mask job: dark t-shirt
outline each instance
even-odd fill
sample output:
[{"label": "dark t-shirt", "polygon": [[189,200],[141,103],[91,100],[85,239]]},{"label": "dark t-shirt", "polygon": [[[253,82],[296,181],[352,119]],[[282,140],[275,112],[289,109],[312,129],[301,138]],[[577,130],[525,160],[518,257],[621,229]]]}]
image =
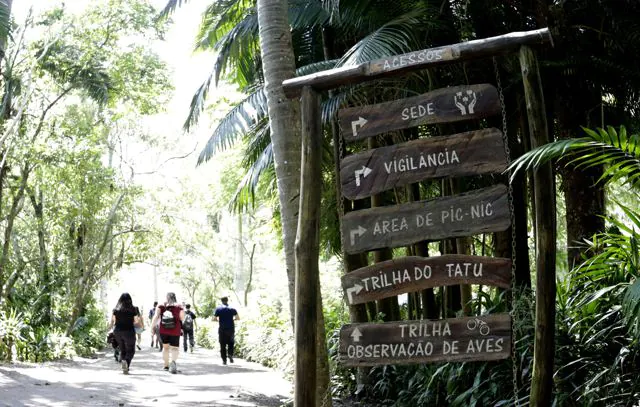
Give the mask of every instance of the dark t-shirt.
[{"label": "dark t-shirt", "polygon": [[115,320],[114,331],[134,331],[134,317],[139,314],[136,309],[127,310],[125,309],[119,310],[113,309],[113,315],[115,316]]},{"label": "dark t-shirt", "polygon": [[216,308],[214,316],[219,317],[219,328],[223,330],[234,330],[234,318],[238,313],[234,308],[227,306],[223,305]]}]

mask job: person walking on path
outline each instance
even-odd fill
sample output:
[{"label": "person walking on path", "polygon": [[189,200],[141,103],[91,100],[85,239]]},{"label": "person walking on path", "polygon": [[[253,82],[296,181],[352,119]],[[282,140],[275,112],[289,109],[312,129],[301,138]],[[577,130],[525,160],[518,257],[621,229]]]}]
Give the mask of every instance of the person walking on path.
[{"label": "person walking on path", "polygon": [[183,347],[185,354],[187,351],[187,339],[189,344],[191,353],[195,345],[194,334],[196,314],[190,310],[191,306],[190,304],[186,304],[185,318],[182,325],[183,335]]},{"label": "person walking on path", "polygon": [[177,367],[176,363],[179,355],[179,344],[181,335],[182,323],[185,318],[185,314],[182,308],[177,302],[175,293],[169,292],[166,296],[166,302],[162,305],[157,306],[152,324],[153,327],[159,319],[159,333],[163,348],[163,353],[164,369],[173,374],[177,373]]},{"label": "person walking on path", "polygon": [[136,335],[137,340],[136,341],[136,347],[138,350],[142,350],[140,346],[140,345],[142,341],[142,333],[145,329],[144,325],[144,321],[142,313],[138,307],[135,307],[137,314],[135,320],[134,328]]},{"label": "person walking on path", "polygon": [[216,308],[214,315],[214,319],[219,323],[219,335],[220,351],[223,365],[227,365],[227,355],[230,363],[234,363],[233,357],[234,353],[235,335],[235,325],[234,321],[239,319],[238,311],[228,305],[228,297],[222,297],[221,299],[222,305]]},{"label": "person walking on path", "polygon": [[113,332],[119,347],[120,351],[121,366],[124,374],[128,374],[131,362],[135,354],[136,334],[134,328],[134,320],[138,313],[137,308],[133,305],[131,296],[127,293],[123,293],[120,297],[116,306],[113,311],[109,327],[110,330],[113,326]]},{"label": "person walking on path", "polygon": [[[160,347],[159,340],[159,334],[155,325],[152,324],[154,317],[155,311],[158,304],[158,303],[159,302],[155,301],[152,308],[149,310],[149,314],[148,317],[151,330],[151,347]],[[155,337],[155,341],[154,343],[154,339]]]}]

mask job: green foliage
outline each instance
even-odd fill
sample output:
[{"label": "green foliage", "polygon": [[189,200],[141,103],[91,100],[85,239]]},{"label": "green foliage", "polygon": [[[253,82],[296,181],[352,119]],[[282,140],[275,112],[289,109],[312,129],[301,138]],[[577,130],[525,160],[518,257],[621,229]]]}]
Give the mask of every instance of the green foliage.
[{"label": "green foliage", "polygon": [[248,360],[289,373],[293,372],[294,355],[293,342],[293,335],[288,317],[289,313],[283,309],[283,305],[279,301],[273,304],[260,304],[258,313],[243,320],[236,329],[236,345],[238,349],[238,355]]},{"label": "green foliage", "polygon": [[559,140],[536,148],[516,159],[508,168],[513,171],[512,179],[518,171],[536,168],[545,163],[562,158],[566,165],[573,165],[578,169],[605,166],[606,168],[598,182],[614,183],[620,181],[627,183],[634,188],[638,188],[640,184],[640,135],[636,134],[628,134],[625,127],[621,126],[619,132],[610,126],[605,129],[600,128],[595,131],[584,127],[587,137],[572,139]]},{"label": "green foliage", "polygon": [[216,345],[217,341],[215,333],[215,328],[209,323],[205,323],[199,320],[197,329],[195,333],[195,338],[197,346],[207,349],[214,349]]}]

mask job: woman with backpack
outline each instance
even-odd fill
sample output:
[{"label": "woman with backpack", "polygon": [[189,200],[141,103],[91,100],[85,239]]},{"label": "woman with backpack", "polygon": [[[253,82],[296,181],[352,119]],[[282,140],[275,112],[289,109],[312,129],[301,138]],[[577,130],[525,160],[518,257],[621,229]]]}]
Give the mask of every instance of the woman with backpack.
[{"label": "woman with backpack", "polygon": [[137,323],[136,318],[139,312],[132,302],[131,296],[127,293],[123,293],[120,297],[116,306],[113,311],[109,327],[110,330],[113,326],[113,333],[117,342],[120,353],[121,366],[124,374],[128,374],[130,365],[135,353],[136,336],[135,327]]},{"label": "woman with backpack", "polygon": [[185,318],[185,314],[182,308],[177,302],[175,293],[169,292],[166,297],[166,301],[163,305],[158,305],[154,314],[154,318],[152,322],[153,327],[159,319],[159,332],[163,348],[164,370],[168,370],[173,374],[177,373],[177,368],[176,364],[179,354],[179,344],[182,331],[182,322]]}]

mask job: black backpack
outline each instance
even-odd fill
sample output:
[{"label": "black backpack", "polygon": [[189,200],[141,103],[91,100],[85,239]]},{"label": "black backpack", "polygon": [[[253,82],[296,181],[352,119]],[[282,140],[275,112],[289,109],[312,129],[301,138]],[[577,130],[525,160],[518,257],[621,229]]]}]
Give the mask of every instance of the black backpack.
[{"label": "black backpack", "polygon": [[161,326],[166,329],[172,329],[176,327],[176,319],[172,312],[170,308],[165,308],[165,309],[161,316]]},{"label": "black backpack", "polygon": [[185,318],[182,324],[183,329],[189,331],[193,329],[193,320],[192,316],[190,312],[187,312],[185,316]]}]

